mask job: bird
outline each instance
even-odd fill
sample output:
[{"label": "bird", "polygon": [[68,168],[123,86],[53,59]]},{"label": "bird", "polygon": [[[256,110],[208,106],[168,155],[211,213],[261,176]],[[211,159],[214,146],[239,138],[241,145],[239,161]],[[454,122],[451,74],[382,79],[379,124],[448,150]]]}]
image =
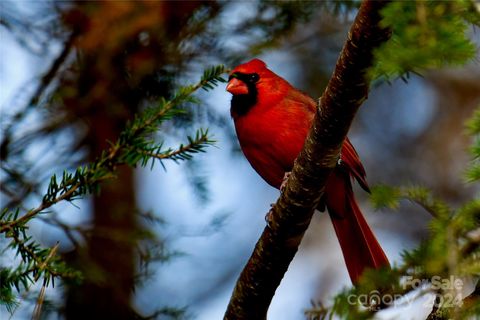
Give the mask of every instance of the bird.
[{"label": "bird", "polygon": [[[296,158],[302,149],[315,115],[317,105],[314,99],[297,89],[284,79],[269,69],[261,59],[253,59],[230,70],[226,91],[232,94],[230,110],[241,150],[255,171],[269,184],[280,190],[285,178],[292,169]],[[338,163],[327,180],[319,209],[321,212],[326,207],[339,242],[350,278],[353,284],[357,284],[365,268],[377,269],[390,266],[387,257],[363,215],[355,199],[352,187],[352,181],[356,180],[365,191],[370,192],[364,168],[355,149],[347,137],[343,143]]]}]

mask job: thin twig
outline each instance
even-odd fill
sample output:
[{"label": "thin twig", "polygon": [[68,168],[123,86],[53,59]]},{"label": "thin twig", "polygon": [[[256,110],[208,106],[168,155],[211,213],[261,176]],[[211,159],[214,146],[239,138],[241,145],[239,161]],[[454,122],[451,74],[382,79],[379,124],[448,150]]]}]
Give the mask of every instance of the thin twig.
[{"label": "thin twig", "polygon": [[199,139],[194,141],[186,145],[184,145],[177,149],[169,152],[161,153],[157,153],[144,150],[139,150],[141,153],[152,158],[159,159],[157,160],[175,159],[180,155],[186,153],[187,153],[192,150],[194,150],[194,147],[203,143],[207,143],[210,142],[210,141],[207,136],[203,136]]},{"label": "thin twig", "polygon": [[[88,183],[96,183],[113,177],[109,175],[87,181],[79,182],[70,187],[66,192],[50,201],[44,201],[36,208],[30,210],[19,218],[12,221],[4,222],[0,222],[0,233],[3,233],[13,228],[13,227],[26,222],[44,210],[61,201],[70,199],[73,194],[81,187]],[[191,86],[179,96],[169,101],[154,115],[145,121],[142,122],[141,125],[131,128],[131,132],[133,136],[139,136],[144,132],[146,128],[150,126],[164,116],[180,102],[181,98],[190,95],[197,90],[209,83],[210,79],[203,79],[194,85]],[[115,161],[119,156],[121,150],[128,147],[128,140],[122,143],[119,141],[112,145],[108,151],[108,156],[97,163],[95,167],[107,168],[109,171],[113,170],[114,165],[120,165],[124,164],[123,162]]]},{"label": "thin twig", "polygon": [[32,318],[33,320],[37,320],[41,319],[41,313],[44,300],[45,296],[46,286],[47,285],[43,284],[38,296],[33,313]]}]

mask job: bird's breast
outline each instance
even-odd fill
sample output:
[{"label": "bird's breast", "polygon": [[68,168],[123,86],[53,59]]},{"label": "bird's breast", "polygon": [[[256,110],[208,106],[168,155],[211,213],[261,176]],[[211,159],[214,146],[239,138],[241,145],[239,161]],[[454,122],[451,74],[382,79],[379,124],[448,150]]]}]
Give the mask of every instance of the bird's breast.
[{"label": "bird's breast", "polygon": [[268,183],[277,188],[281,185],[285,172],[290,171],[295,160],[302,148],[311,123],[310,115],[298,114],[293,113],[281,108],[274,108],[259,110],[253,108],[248,114],[235,118],[235,127],[242,151],[247,159],[260,176]]}]

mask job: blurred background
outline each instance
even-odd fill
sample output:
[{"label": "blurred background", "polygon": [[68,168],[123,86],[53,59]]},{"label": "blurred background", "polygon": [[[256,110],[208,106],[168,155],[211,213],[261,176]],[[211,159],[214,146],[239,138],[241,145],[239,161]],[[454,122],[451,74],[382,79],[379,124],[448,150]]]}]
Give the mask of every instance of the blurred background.
[{"label": "blurred background", "polygon": [[[0,45],[1,197],[2,207],[28,209],[38,205],[52,175],[93,160],[116,139],[130,118],[162,97],[171,97],[178,86],[197,82],[206,67],[222,63],[230,67],[257,57],[296,87],[317,98],[322,94],[355,13],[357,2],[171,1],[67,2],[1,1],[0,6]],[[47,248],[59,243],[61,254],[71,266],[82,271],[85,277],[82,283],[57,283],[47,290],[43,311],[45,318],[83,319],[90,309],[117,319],[130,318],[135,314],[160,318],[221,319],[236,280],[265,225],[264,216],[279,194],[254,172],[239,149],[229,111],[231,97],[222,84],[213,91],[196,93],[201,104],[184,106],[188,113],[163,124],[156,139],[174,148],[198,128],[208,128],[216,141],[215,146],[187,161],[142,168],[119,167],[116,179],[103,184],[98,195],[67,204],[61,203],[30,223],[30,234]],[[469,159],[467,149],[471,142],[464,131],[464,123],[480,102],[480,69],[478,60],[463,68],[438,70],[389,83],[376,83],[354,121],[349,136],[365,166],[369,184],[424,185],[454,205],[472,197],[476,192],[460,178]],[[326,214],[318,213],[314,217],[300,248],[273,300],[269,313],[270,319],[303,319],[312,301],[321,301],[328,305],[332,296],[350,283],[333,229]],[[364,192],[356,187],[356,193],[364,213],[391,261],[399,261],[402,250],[415,247],[426,233],[429,214],[412,204],[404,203],[397,212],[373,211]],[[22,298],[12,316],[1,307],[0,318],[23,319],[31,318],[39,288],[33,286]],[[20,259],[6,248],[7,240],[2,237],[1,267],[14,265]],[[480,44],[478,30],[472,30],[471,37]]]}]

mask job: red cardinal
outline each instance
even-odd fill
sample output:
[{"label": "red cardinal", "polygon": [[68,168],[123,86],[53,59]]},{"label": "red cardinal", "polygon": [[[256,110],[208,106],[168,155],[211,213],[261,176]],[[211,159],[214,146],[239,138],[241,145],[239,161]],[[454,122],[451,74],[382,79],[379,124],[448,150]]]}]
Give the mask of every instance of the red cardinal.
[{"label": "red cardinal", "polygon": [[[315,114],[316,104],[314,100],[291,85],[285,80],[267,68],[266,64],[257,58],[236,67],[231,73],[226,90],[233,95],[231,102],[231,112],[242,151],[254,169],[273,187],[280,188],[285,174],[291,171],[295,160],[302,148]],[[362,214],[355,200],[350,179],[355,178],[364,190],[369,191],[365,176],[365,171],[353,146],[347,138],[343,144],[340,163],[334,170],[327,182],[323,202],[327,208],[340,244],[351,280],[356,283],[365,268],[377,268],[390,265],[387,258]]]}]

